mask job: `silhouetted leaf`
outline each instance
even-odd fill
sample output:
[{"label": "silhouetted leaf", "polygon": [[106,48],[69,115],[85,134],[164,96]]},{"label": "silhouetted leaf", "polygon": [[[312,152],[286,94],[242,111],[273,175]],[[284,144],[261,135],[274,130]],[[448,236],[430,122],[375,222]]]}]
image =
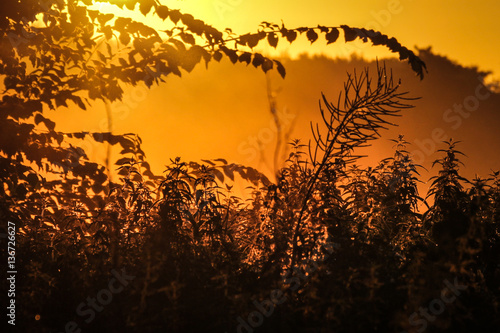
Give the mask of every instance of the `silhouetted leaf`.
[{"label": "silhouetted leaf", "polygon": [[318,29],[323,33],[328,33],[329,29],[329,28],[324,26],[318,25]]},{"label": "silhouetted leaf", "polygon": [[133,21],[129,18],[118,17],[115,21],[114,25],[114,29],[120,32],[123,32],[126,27],[127,26]]},{"label": "silhouetted leaf", "polygon": [[172,22],[176,24],[180,19],[182,15],[179,10],[171,10],[169,13],[169,17]]},{"label": "silhouetted leaf", "polygon": [[194,36],[191,34],[187,34],[189,33],[181,32],[180,35],[181,39],[186,43],[193,45],[196,43],[195,40]]},{"label": "silhouetted leaf", "polygon": [[29,173],[27,177],[27,180],[30,185],[30,186],[34,188],[38,183],[39,181],[39,179],[36,173]]},{"label": "silhouetted leaf", "polygon": [[129,172],[127,168],[119,168],[119,170],[117,174],[123,176],[127,176]]},{"label": "silhouetted leaf", "polygon": [[280,61],[274,60],[275,64],[276,62],[277,68],[277,69],[282,78],[285,78],[286,74],[286,72],[285,68]]},{"label": "silhouetted leaf", "polygon": [[203,21],[198,19],[194,19],[188,26],[189,29],[194,33],[201,36],[202,35],[204,31],[206,26]]},{"label": "silhouetted leaf", "polygon": [[291,30],[289,31],[288,31],[286,35],[287,41],[289,41],[291,44],[297,37],[297,32],[292,30]]},{"label": "silhouetted leaf", "polygon": [[130,10],[134,10],[136,5],[138,1],[134,0],[130,1],[130,0],[125,2],[126,7]]},{"label": "silhouetted leaf", "polygon": [[49,119],[44,117],[42,114],[38,113],[35,116],[34,120],[37,125],[41,122],[43,122],[48,129],[49,131],[53,131],[55,127],[55,122],[54,122]]},{"label": "silhouetted leaf", "polygon": [[37,126],[40,122],[44,122],[42,121],[46,118],[42,115],[43,114],[37,113],[34,118],[34,121]]},{"label": "silhouetted leaf", "polygon": [[269,45],[275,48],[277,47],[279,39],[275,32],[270,32],[272,33],[269,33],[267,38],[268,40]]},{"label": "silhouetted leaf", "polygon": [[122,165],[131,163],[133,160],[131,158],[127,157],[122,157],[124,158],[121,158],[115,162],[115,165],[117,165],[121,166]]},{"label": "silhouetted leaf", "polygon": [[262,65],[264,61],[264,57],[260,54],[256,53],[258,54],[254,54],[254,57],[252,61],[252,65],[257,68],[258,67]]},{"label": "silhouetted leaf", "polygon": [[169,14],[169,10],[168,7],[161,5],[156,8],[156,12],[158,16],[159,17],[163,20],[167,19]]},{"label": "silhouetted leaf", "polygon": [[403,49],[399,52],[400,57],[399,55],[399,59],[401,60],[404,60],[409,58],[410,54],[409,50],[405,48]]},{"label": "silhouetted leaf", "polygon": [[74,103],[78,105],[81,109],[86,110],[86,107],[84,103],[83,102],[82,98],[78,96],[72,96],[71,98]]},{"label": "silhouetted leaf", "polygon": [[58,107],[62,106],[67,107],[66,98],[62,96],[58,95],[55,98],[56,107]]},{"label": "silhouetted leaf", "polygon": [[186,52],[184,58],[183,56],[182,66],[186,71],[191,72],[195,65],[200,62],[204,51],[206,51],[204,49],[197,45],[196,45],[187,50]]},{"label": "silhouetted leaf", "polygon": [[312,28],[308,30],[306,34],[307,38],[311,43],[311,44],[315,42],[318,38],[318,35],[313,28]]},{"label": "silhouetted leaf", "polygon": [[183,14],[181,17],[181,19],[182,23],[188,27],[191,27],[195,20],[193,16],[194,15],[188,14]]},{"label": "silhouetted leaf", "polygon": [[248,52],[246,52],[242,53],[239,57],[239,62],[244,62],[248,65],[251,61],[251,58],[252,54]]},{"label": "silhouetted leaf", "polygon": [[218,62],[220,61],[222,57],[222,53],[219,51],[215,51],[213,55],[213,59]]},{"label": "silhouetted leaf", "polygon": [[113,18],[115,16],[112,14],[99,14],[97,18],[97,19],[102,26],[104,26],[106,23],[107,22]]},{"label": "silhouetted leaf", "polygon": [[240,40],[244,46],[245,45],[246,45],[251,48],[255,47],[259,42],[260,40],[260,38],[258,34],[245,34],[247,35],[243,35]]},{"label": "silhouetted leaf", "polygon": [[224,46],[221,46],[220,49],[229,57],[230,61],[234,64],[238,61],[238,56],[236,51],[228,48]]},{"label": "silhouetted leaf", "polygon": [[79,132],[75,133],[72,133],[75,138],[80,139],[84,139],[85,137],[88,133],[86,132]]},{"label": "silhouetted leaf", "polygon": [[142,14],[144,15],[148,14],[151,10],[151,9],[154,4],[154,0],[141,0],[139,8]]},{"label": "silhouetted leaf", "polygon": [[214,162],[210,160],[202,159],[202,161],[206,163],[212,165],[210,166],[215,166],[215,163]]},{"label": "silhouetted leaf", "polygon": [[127,61],[126,60],[122,58],[118,58],[119,62],[122,67],[127,67],[128,65]]},{"label": "silhouetted leaf", "polygon": [[99,11],[95,10],[91,10],[87,9],[87,12],[89,16],[90,17],[92,22],[94,22],[99,14]]},{"label": "silhouetted leaf", "polygon": [[225,182],[224,181],[224,174],[220,171],[216,169],[212,169],[212,172],[219,181],[221,183]]},{"label": "silhouetted leaf", "polygon": [[125,46],[129,44],[131,40],[130,35],[126,32],[122,32],[121,34],[120,32],[119,38],[120,42]]},{"label": "silhouetted leaf", "polygon": [[263,71],[266,73],[270,70],[272,69],[274,64],[272,60],[265,58],[263,63],[262,66]]},{"label": "silhouetted leaf", "polygon": [[341,28],[343,29],[344,33],[345,41],[348,42],[352,41],[356,39],[357,35],[355,30],[345,25],[342,25]]},{"label": "silhouetted leaf", "polygon": [[222,166],[224,173],[227,176],[232,180],[230,181],[234,181],[234,174],[233,167],[230,165],[226,165]]},{"label": "silhouetted leaf", "polygon": [[325,35],[326,41],[327,39],[327,44],[330,44],[336,42],[339,36],[339,31],[337,28],[333,28]]}]

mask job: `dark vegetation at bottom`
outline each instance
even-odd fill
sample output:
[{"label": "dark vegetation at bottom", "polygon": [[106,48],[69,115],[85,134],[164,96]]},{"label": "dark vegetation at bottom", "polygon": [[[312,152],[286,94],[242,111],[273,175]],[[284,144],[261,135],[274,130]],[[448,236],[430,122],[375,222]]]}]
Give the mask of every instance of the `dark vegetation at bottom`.
[{"label": "dark vegetation at bottom", "polygon": [[[104,167],[88,161],[78,149],[71,147],[61,153],[58,146],[40,145],[39,156],[47,155],[54,170],[61,170],[59,179],[49,180],[12,156],[0,159],[3,186],[0,192],[0,219],[16,223],[18,280],[16,285],[17,327],[27,332],[145,332],[498,332],[500,323],[500,173],[495,172],[488,178],[466,179],[460,176],[460,152],[453,141],[446,142],[436,163],[439,173],[432,179],[426,198],[418,194],[419,166],[413,163],[402,135],[395,142],[395,154],[370,168],[356,166],[355,149],[368,143],[386,123],[386,117],[410,106],[382,68],[372,83],[368,72],[350,77],[336,107],[324,98],[323,109],[326,131],[315,131],[315,141],[307,147],[294,140],[289,158],[274,184],[254,169],[219,159],[202,164],[174,159],[163,176],[152,175],[137,137],[102,135],[97,141],[123,145],[123,157],[118,161],[120,182],[109,182]],[[247,200],[235,196],[225,180],[237,177],[253,186],[252,197]],[[43,143],[56,140],[58,132],[45,134]],[[41,134],[32,140],[42,140]]]}]

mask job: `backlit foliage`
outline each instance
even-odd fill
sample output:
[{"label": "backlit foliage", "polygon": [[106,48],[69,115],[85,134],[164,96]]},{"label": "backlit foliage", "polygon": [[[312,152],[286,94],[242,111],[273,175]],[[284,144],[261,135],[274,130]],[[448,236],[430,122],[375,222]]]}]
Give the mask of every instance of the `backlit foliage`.
[{"label": "backlit foliage", "polygon": [[[456,142],[446,142],[426,201],[418,192],[419,168],[406,150],[408,144],[401,135],[395,142],[395,153],[370,169],[357,166],[356,149],[376,138],[392,117],[411,107],[411,100],[384,66],[375,73],[348,74],[342,95],[335,101],[323,95],[321,109],[325,124],[312,127],[316,139],[308,145],[293,140],[289,157],[275,184],[255,169],[221,159],[199,163],[172,159],[161,177],[152,173],[138,135],[88,132],[61,133],[43,111],[75,104],[84,110],[96,100],[108,102],[122,99],[123,85],[160,83],[166,75],[192,71],[195,65],[227,57],[234,63],[245,62],[266,71],[276,68],[283,77],[285,68],[277,61],[251,51],[260,41],[275,47],[280,40],[294,41],[301,33],[313,44],[322,35],[332,44],[343,34],[347,43],[357,38],[387,47],[409,63],[420,77],[426,67],[413,53],[382,33],[344,26],[291,28],[264,22],[257,32],[238,36],[229,30],[222,32],[191,16],[150,0],[106,1],[122,8],[155,14],[170,25],[162,32],[134,20],[87,9],[92,1],[52,0],[43,1],[2,1],[0,73],[6,86],[0,104],[0,218],[3,230],[7,220],[17,225],[18,266],[22,276],[17,285],[18,324],[23,332],[63,331],[68,321],[76,321],[82,330],[94,332],[235,332],[239,320],[255,310],[255,302],[266,300],[273,290],[280,289],[287,298],[257,330],[264,332],[294,331],[299,332],[398,332],[417,328],[408,320],[412,313],[442,294],[443,281],[457,279],[468,288],[429,326],[428,331],[494,331],[499,317],[500,178],[497,171],[487,179],[468,180],[461,177]],[[90,323],[75,314],[76,306],[109,283],[111,269],[123,269],[137,277]],[[121,146],[120,159],[115,162],[120,180],[110,181],[105,167],[88,159],[85,151],[73,143],[88,137],[100,143]],[[234,179],[248,183],[253,193],[248,201],[234,195],[230,184]]]}]

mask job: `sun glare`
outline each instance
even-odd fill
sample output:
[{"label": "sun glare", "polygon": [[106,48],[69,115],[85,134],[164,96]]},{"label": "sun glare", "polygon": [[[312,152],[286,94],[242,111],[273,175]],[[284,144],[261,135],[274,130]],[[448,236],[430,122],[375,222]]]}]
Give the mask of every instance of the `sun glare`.
[{"label": "sun glare", "polygon": [[[110,13],[115,14],[121,16],[127,16],[132,15],[137,17],[141,17],[134,11],[128,10],[128,9],[124,7],[123,9],[120,8],[116,5],[111,4],[107,2],[95,1],[94,0],[92,6],[87,7],[91,10],[98,10],[99,12],[106,13]],[[127,2],[124,0],[123,3]]]}]

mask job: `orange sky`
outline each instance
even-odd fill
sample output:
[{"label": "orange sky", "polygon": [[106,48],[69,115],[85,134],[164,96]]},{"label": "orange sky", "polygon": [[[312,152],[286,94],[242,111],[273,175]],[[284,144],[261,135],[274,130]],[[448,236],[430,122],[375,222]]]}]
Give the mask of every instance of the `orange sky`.
[{"label": "orange sky", "polygon": [[[222,30],[229,27],[237,33],[255,32],[260,22],[265,21],[280,23],[282,21],[289,27],[324,25],[335,26],[345,24],[355,27],[373,28],[396,38],[404,45],[410,47],[417,46],[423,48],[432,46],[434,51],[468,66],[478,65],[481,70],[491,70],[495,72],[495,78],[500,79],[500,40],[497,22],[500,12],[500,2],[493,0],[472,1],[458,0],[354,0],[348,1],[322,0],[159,0],[164,4],[172,8],[178,8],[193,15]],[[388,52],[383,47],[377,48],[363,44],[347,44],[338,43],[328,46],[318,41],[312,48],[306,40],[290,45],[284,41],[278,49],[278,53],[285,52],[293,57],[302,52],[323,53],[333,56],[346,56],[354,51],[366,57],[387,56]],[[161,29],[161,21],[157,20],[158,28]]]},{"label": "orange sky", "polygon": [[[495,79],[500,79],[500,51],[498,29],[494,24],[500,12],[500,1],[478,1],[472,6],[470,1],[388,0],[363,1],[291,0],[161,0],[163,4],[189,13],[222,30],[229,26],[236,34],[256,31],[260,22],[267,21],[280,23],[282,19],[287,27],[312,26],[320,25],[335,26],[345,24],[355,27],[373,28],[396,38],[404,45],[410,48],[417,46],[423,48],[431,46],[435,52],[447,56],[463,65],[476,65],[482,70],[495,70]],[[266,100],[265,81],[261,71],[251,67],[247,70],[256,76],[253,85],[248,82],[231,82],[231,88],[238,84],[242,91],[240,111],[250,107],[251,115],[235,112],[230,115],[220,114],[221,110],[209,100],[199,100],[195,91],[188,85],[185,93],[172,96],[167,94],[168,86],[182,87],[187,84],[186,76],[197,77],[198,83],[205,82],[202,70],[198,69],[182,78],[170,77],[166,84],[149,91],[142,86],[125,92],[127,100],[123,103],[130,107],[126,114],[115,113],[114,133],[135,132],[150,139],[145,140],[146,151],[157,172],[161,172],[160,168],[169,163],[169,159],[179,155],[185,160],[198,160],[202,158],[223,157],[236,162],[263,168],[242,158],[230,143],[239,142],[269,126],[271,118]],[[305,39],[291,45],[282,40],[277,52],[295,56],[303,52],[322,53],[333,57],[346,56],[353,52],[365,57],[386,57],[391,54],[384,48],[363,44],[337,42],[329,46],[319,40],[312,47]],[[104,106],[97,102],[91,112],[59,113],[61,129],[71,131],[107,131]],[[262,90],[262,100],[247,100],[244,93],[248,89]],[[203,87],[214,90],[214,94],[224,94],[224,85],[215,87],[214,82],[208,82]],[[84,148],[95,158],[95,145],[84,141]],[[162,22],[148,18],[146,23],[153,24],[160,31]],[[173,100],[164,101],[157,106],[158,100],[167,95]],[[169,105],[177,105],[182,109],[172,109]],[[154,124],[143,119],[155,119]],[[179,140],[179,138],[189,138],[189,142]],[[215,70],[214,63],[208,70]],[[216,142],[227,142],[223,146]],[[106,11],[106,7],[102,6],[101,10]]]},{"label": "orange sky", "polygon": [[[234,31],[243,33],[255,30],[261,21],[283,22],[290,27],[298,26],[333,25],[347,24],[353,26],[379,29],[382,32],[395,37],[404,45],[410,47],[417,46],[422,47],[432,46],[437,53],[445,55],[466,65],[479,65],[480,69],[495,71],[495,76],[500,78],[500,42],[498,20],[500,13],[500,2],[495,0],[470,1],[460,0],[442,0],[438,1],[426,0],[353,0],[349,1],[315,0],[172,0],[163,2],[169,6],[181,8],[221,29],[229,27]],[[343,45],[327,46],[319,42],[312,49],[305,40],[301,45],[284,48],[292,55],[306,51],[336,55],[346,53],[357,48]],[[369,57],[378,54],[388,54],[383,50],[377,50],[367,44],[359,49],[359,53]]]}]

